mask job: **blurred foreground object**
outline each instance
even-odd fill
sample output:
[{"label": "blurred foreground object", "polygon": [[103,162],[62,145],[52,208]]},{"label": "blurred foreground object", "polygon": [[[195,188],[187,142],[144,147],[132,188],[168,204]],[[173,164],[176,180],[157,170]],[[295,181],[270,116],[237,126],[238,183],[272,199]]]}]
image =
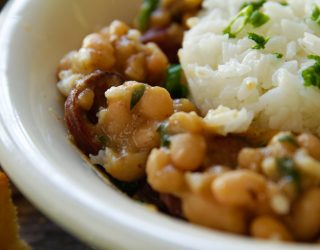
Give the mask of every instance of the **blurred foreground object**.
[{"label": "blurred foreground object", "polygon": [[11,198],[11,191],[9,187],[9,181],[5,174],[0,171],[0,244],[1,250],[26,250],[30,249],[25,242],[20,239],[18,234],[19,230],[17,223],[17,214],[16,209],[13,204]]},{"label": "blurred foreground object", "polygon": [[8,1],[9,0],[0,0],[0,10],[3,8]]}]

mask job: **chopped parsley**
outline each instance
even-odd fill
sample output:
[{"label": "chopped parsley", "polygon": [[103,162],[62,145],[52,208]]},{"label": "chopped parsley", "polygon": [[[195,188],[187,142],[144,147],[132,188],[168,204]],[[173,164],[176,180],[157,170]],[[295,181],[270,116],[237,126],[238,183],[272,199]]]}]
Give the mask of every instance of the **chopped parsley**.
[{"label": "chopped parsley", "polygon": [[279,171],[281,175],[292,180],[296,185],[299,189],[300,185],[300,175],[295,166],[294,160],[288,157],[282,157],[276,159],[276,163]]},{"label": "chopped parsley", "polygon": [[168,123],[164,122],[166,123],[161,123],[158,128],[157,131],[159,133],[160,137],[161,147],[169,147],[171,142],[170,141],[170,137],[168,133],[167,132]]},{"label": "chopped parsley", "polygon": [[308,58],[316,61],[315,64],[306,69],[302,71],[302,77],[304,80],[304,86],[308,87],[313,86],[320,88],[320,56],[314,55],[309,55]]},{"label": "chopped parsley", "polygon": [[140,30],[143,31],[147,30],[149,28],[150,22],[150,18],[152,13],[156,10],[159,5],[160,0],[144,0],[142,5],[140,9],[140,12],[138,16],[138,25]]},{"label": "chopped parsley", "polygon": [[254,41],[255,43],[256,41],[256,45],[253,46],[252,49],[258,49],[256,50],[264,49],[265,47],[265,46],[269,40],[269,38],[266,38],[255,33],[249,33],[248,36],[248,38]]},{"label": "chopped parsley", "polygon": [[178,65],[171,65],[168,69],[166,82],[165,87],[169,92],[172,98],[184,98],[188,96],[189,92],[187,85],[182,83],[181,80],[183,72],[181,65],[177,64]]},{"label": "chopped parsley", "polygon": [[311,19],[312,20],[318,24],[319,26],[320,24],[320,9],[315,3],[312,10]]},{"label": "chopped parsley", "polygon": [[256,28],[261,26],[268,22],[270,18],[259,10],[263,5],[266,1],[261,1],[257,2],[247,2],[241,6],[240,12],[238,14],[223,31],[224,34],[228,34],[230,38],[235,38],[237,34],[241,32],[247,24],[251,24],[252,26]]},{"label": "chopped parsley", "polygon": [[136,87],[133,91],[131,98],[130,105],[130,110],[132,110],[140,100],[144,94],[145,90],[146,90],[146,86],[144,84],[140,84],[140,85]]},{"label": "chopped parsley", "polygon": [[282,59],[284,55],[280,53],[272,53],[277,57],[275,58]]}]

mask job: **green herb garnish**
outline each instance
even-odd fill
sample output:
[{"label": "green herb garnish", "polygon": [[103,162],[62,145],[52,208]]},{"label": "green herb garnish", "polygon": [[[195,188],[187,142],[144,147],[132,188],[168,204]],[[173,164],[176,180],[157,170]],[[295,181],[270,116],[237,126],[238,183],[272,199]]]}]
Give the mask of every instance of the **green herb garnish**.
[{"label": "green herb garnish", "polygon": [[282,135],[278,138],[279,142],[284,143],[289,143],[295,146],[298,146],[298,143],[295,137],[291,134],[285,134],[283,135]]},{"label": "green herb garnish", "polygon": [[288,3],[284,1],[279,3],[279,4],[283,6],[288,6]]},{"label": "green herb garnish", "polygon": [[270,20],[269,16],[266,15],[257,10],[255,11],[254,11],[250,17],[249,22],[250,23],[256,28],[261,26],[268,22]]},{"label": "green herb garnish", "polygon": [[159,4],[159,0],[144,0],[142,5],[140,9],[140,12],[138,16],[138,22],[139,28],[141,31],[145,31],[149,28],[150,24],[150,19],[151,15],[157,8]]},{"label": "green herb garnish", "polygon": [[254,41],[255,43],[256,41],[256,45],[253,46],[252,49],[258,49],[256,50],[264,49],[266,44],[269,40],[269,38],[264,38],[264,37],[259,35],[255,33],[249,33],[248,36],[248,38]]},{"label": "green herb garnish", "polygon": [[146,89],[145,85],[144,84],[140,84],[140,85],[136,87],[133,91],[131,98],[130,105],[130,110],[132,110],[140,100],[142,97]]},{"label": "green herb garnish", "polygon": [[302,76],[304,80],[304,86],[308,87],[310,86],[314,86],[320,88],[320,56],[314,55],[309,55],[308,58],[316,61],[315,64],[306,69],[302,71]]},{"label": "green herb garnish", "polygon": [[261,26],[268,22],[270,18],[266,15],[259,11],[259,10],[263,5],[266,1],[261,1],[257,2],[252,2],[243,4],[239,13],[238,14],[223,31],[224,34],[228,34],[230,38],[235,38],[237,34],[241,32],[247,24],[251,24],[252,26],[256,28]]},{"label": "green herb garnish", "polygon": [[187,85],[182,83],[181,80],[183,72],[181,65],[171,65],[168,70],[167,75],[167,77],[165,87],[169,92],[172,98],[184,98],[188,96],[189,92]]},{"label": "green herb garnish", "polygon": [[240,11],[238,15],[231,21],[229,25],[225,28],[223,32],[224,34],[228,34],[230,38],[235,38],[237,34],[241,32],[244,28],[245,26],[248,22],[253,12],[253,7],[251,4]]},{"label": "green herb garnish", "polygon": [[280,53],[274,53],[272,54],[276,56],[276,58],[281,59],[282,59],[284,55]]},{"label": "green herb garnish", "polygon": [[160,135],[161,147],[169,147],[171,142],[170,141],[170,136],[167,132],[168,123],[164,122],[166,123],[161,123],[158,128],[157,131],[159,134]]},{"label": "green herb garnish", "polygon": [[312,10],[311,19],[312,20],[318,24],[319,26],[320,24],[320,9],[315,3]]},{"label": "green herb garnish", "polygon": [[296,169],[294,161],[291,158],[287,157],[276,158],[276,162],[278,169],[282,176],[286,177],[292,180],[296,185],[299,189],[300,183],[300,175],[298,171]]},{"label": "green herb garnish", "polygon": [[266,1],[267,0],[259,0],[261,1],[251,2],[246,2],[243,4],[242,5],[240,8],[240,10],[241,10],[250,5],[253,6],[254,10],[258,10],[259,9],[263,6]]},{"label": "green herb garnish", "polygon": [[241,6],[240,11],[248,6],[252,6],[252,14],[250,15],[249,22],[250,23],[255,27],[259,27],[266,23],[269,19],[269,17],[260,12],[259,9],[263,6],[266,1],[267,0],[259,0],[261,1],[253,2],[246,2]]},{"label": "green herb garnish", "polygon": [[313,60],[314,60],[320,63],[320,56],[314,55],[310,55],[309,54],[308,59]]}]

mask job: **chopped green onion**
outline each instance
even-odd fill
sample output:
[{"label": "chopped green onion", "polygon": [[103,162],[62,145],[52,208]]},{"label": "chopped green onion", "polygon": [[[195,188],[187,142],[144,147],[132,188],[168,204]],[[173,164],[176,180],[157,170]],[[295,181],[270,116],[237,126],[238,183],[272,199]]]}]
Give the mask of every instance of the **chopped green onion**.
[{"label": "chopped green onion", "polygon": [[280,53],[272,53],[277,57],[275,58],[282,59],[284,55]]},{"label": "chopped green onion", "polygon": [[168,123],[161,123],[157,130],[157,131],[159,134],[160,135],[161,147],[169,147],[171,142],[170,141],[170,137],[168,133],[167,132]]},{"label": "chopped green onion", "polygon": [[250,23],[255,27],[259,27],[263,25],[269,21],[270,20],[269,16],[266,15],[257,10],[253,12],[249,20],[249,24]]},{"label": "chopped green onion", "polygon": [[154,12],[157,8],[159,4],[159,0],[144,0],[142,5],[140,9],[140,12],[138,16],[138,25],[140,30],[143,31],[147,30],[149,27],[150,23],[150,19],[152,12]]},{"label": "chopped green onion", "polygon": [[238,14],[223,31],[224,34],[228,34],[230,38],[235,38],[237,34],[241,32],[247,24],[251,24],[252,26],[256,28],[261,26],[268,22],[270,18],[266,15],[259,11],[259,10],[263,5],[266,1],[261,1],[257,2],[252,2],[243,4],[239,13]]},{"label": "chopped green onion", "polygon": [[246,2],[243,4],[242,5],[240,8],[240,10],[241,10],[250,5],[253,6],[254,10],[258,10],[259,9],[263,6],[266,1],[267,0],[259,0],[261,1],[253,2]]},{"label": "chopped green onion", "polygon": [[314,86],[320,88],[320,57],[316,55],[309,55],[308,58],[316,61],[314,65],[311,66],[303,71],[302,72],[302,76],[304,80],[304,86],[308,87],[310,86]]},{"label": "chopped green onion", "polygon": [[264,37],[259,35],[255,33],[249,33],[248,36],[248,38],[254,41],[255,43],[256,41],[256,45],[253,46],[252,49],[258,49],[256,50],[263,49],[264,49],[266,44],[269,40],[269,38],[264,38]]},{"label": "chopped green onion", "polygon": [[171,65],[168,70],[167,75],[167,77],[165,87],[169,92],[172,98],[184,98],[188,96],[189,92],[187,85],[181,83],[181,80],[183,72],[181,65],[177,64],[179,65]]},{"label": "chopped green onion", "polygon": [[281,157],[283,158],[278,158],[276,159],[276,163],[280,173],[284,176],[294,181],[298,188],[300,185],[300,175],[298,171],[296,169],[294,161],[291,158],[287,157]]},{"label": "chopped green onion", "polygon": [[314,4],[311,16],[311,20],[312,20],[318,24],[319,26],[320,24],[320,8],[315,4]]},{"label": "chopped green onion", "polygon": [[291,134],[285,134],[283,135],[282,135],[278,138],[279,142],[284,143],[289,143],[293,145],[298,146],[298,143],[295,137]]},{"label": "chopped green onion", "polygon": [[302,76],[304,80],[304,84],[306,87],[313,86],[320,88],[320,63],[315,63],[314,65],[306,69],[302,72]]},{"label": "chopped green onion", "polygon": [[320,56],[314,55],[310,55],[309,54],[308,59],[314,60],[320,63]]},{"label": "chopped green onion", "polygon": [[245,26],[248,22],[253,12],[253,7],[252,5],[248,5],[248,6],[241,10],[239,14],[231,21],[229,25],[225,28],[223,32],[224,34],[228,34],[230,38],[235,38],[237,34],[241,32],[244,28]]},{"label": "chopped green onion", "polygon": [[130,110],[132,110],[140,100],[142,97],[146,89],[146,88],[144,84],[140,84],[142,85],[137,86],[133,91],[131,98],[130,105]]}]

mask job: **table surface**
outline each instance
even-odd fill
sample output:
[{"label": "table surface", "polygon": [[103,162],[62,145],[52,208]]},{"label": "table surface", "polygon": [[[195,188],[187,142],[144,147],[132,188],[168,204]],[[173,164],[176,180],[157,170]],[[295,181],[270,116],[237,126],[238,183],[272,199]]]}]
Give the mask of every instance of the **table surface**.
[{"label": "table surface", "polygon": [[[12,199],[14,203],[17,208],[18,216],[18,221],[20,228],[20,236],[31,246],[33,250],[93,250],[93,249],[66,232],[61,228],[44,215],[29,202],[19,191],[11,182],[12,195]],[[4,171],[3,170],[0,165],[0,171]]]},{"label": "table surface", "polygon": [[36,209],[31,203],[26,200],[23,196],[17,189],[13,187],[13,200],[18,209],[18,213],[20,228],[20,233],[22,238],[29,243],[30,246],[35,250],[89,250],[93,249],[86,245],[67,233]]}]

